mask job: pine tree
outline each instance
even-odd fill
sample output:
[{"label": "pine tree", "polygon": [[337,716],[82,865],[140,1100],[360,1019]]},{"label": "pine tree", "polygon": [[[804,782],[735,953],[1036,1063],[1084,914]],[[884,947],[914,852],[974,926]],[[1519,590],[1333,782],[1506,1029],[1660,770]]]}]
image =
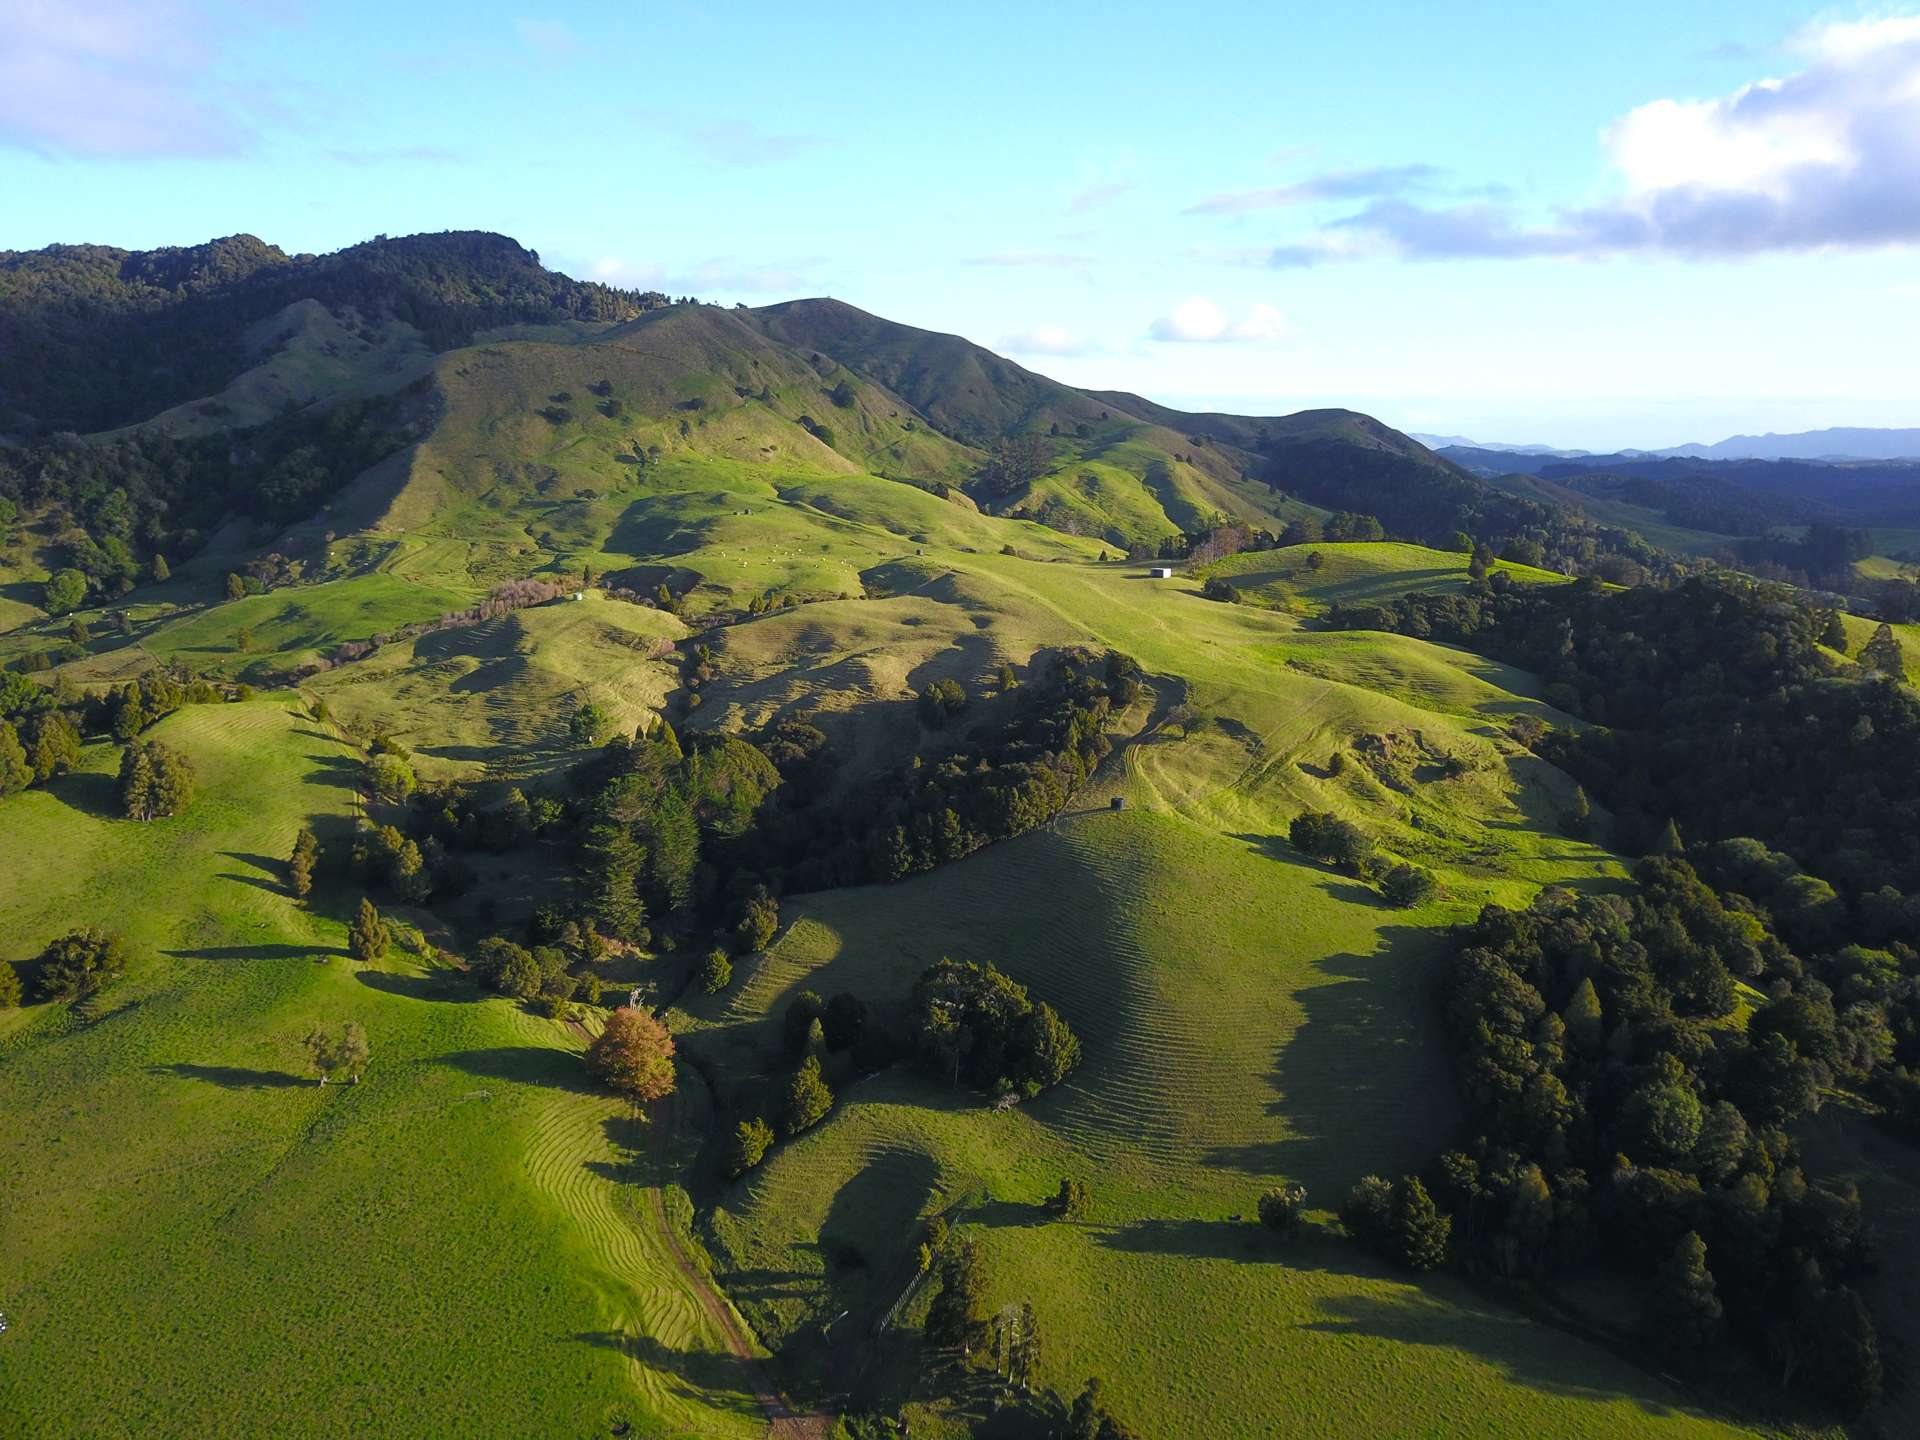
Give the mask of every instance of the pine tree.
[{"label": "pine tree", "polygon": [[317,838],[309,825],[303,825],[298,833],[289,863],[290,888],[296,897],[305,898],[312,889],[313,874],[319,855]]},{"label": "pine tree", "polygon": [[236,601],[245,597],[247,593],[245,582],[237,573],[229,572],[226,577],[225,584],[225,591],[227,599],[231,601]]},{"label": "pine tree", "polygon": [[381,959],[387,952],[391,939],[389,927],[369,898],[363,896],[354,919],[349,926],[349,949],[354,959],[369,963]]},{"label": "pine tree", "polygon": [[1653,853],[1657,855],[1679,855],[1685,850],[1684,842],[1675,820],[1670,817],[1653,848]]},{"label": "pine tree", "polygon": [[1658,1275],[1652,1294],[1650,1319],[1655,1337],[1698,1353],[1710,1347],[1718,1337],[1723,1311],[1707,1261],[1707,1247],[1697,1232],[1689,1231],[1680,1238]]},{"label": "pine tree", "polygon": [[155,553],[152,564],[152,578],[155,583],[165,583],[171,579],[171,570],[163,554]]},{"label": "pine tree", "polygon": [[929,1307],[925,1325],[926,1339],[937,1345],[962,1345],[970,1347],[984,1338],[987,1320],[985,1264],[978,1247],[970,1242],[962,1241],[949,1249],[942,1266],[942,1285]]},{"label": "pine tree", "polygon": [[26,752],[13,725],[0,720],[0,795],[12,794],[27,787],[34,780],[34,768],[29,764]]},{"label": "pine tree", "polygon": [[803,1132],[824,1118],[833,1104],[833,1095],[823,1078],[818,1054],[807,1054],[787,1086],[783,1108],[783,1128],[789,1136]]},{"label": "pine tree", "polygon": [[19,1007],[22,1001],[22,987],[17,970],[13,964],[0,960],[0,1009]]},{"label": "pine tree", "polygon": [[763,1117],[756,1117],[738,1122],[731,1138],[726,1165],[728,1175],[736,1178],[761,1162],[774,1140],[774,1133]]},{"label": "pine tree", "polygon": [[1439,1211],[1418,1177],[1408,1175],[1394,1186],[1391,1238],[1396,1257],[1408,1268],[1418,1271],[1432,1270],[1446,1261],[1451,1231],[1451,1219]]},{"label": "pine tree", "polygon": [[1562,1015],[1567,1034],[1582,1051],[1590,1054],[1597,1053],[1604,1041],[1605,1019],[1603,1008],[1591,978],[1587,976],[1575,989]]},{"label": "pine tree", "polygon": [[1899,644],[1888,624],[1883,622],[1878,626],[1869,640],[1862,648],[1857,659],[1862,668],[1897,679],[1903,678],[1905,670],[1904,657]]},{"label": "pine tree", "polygon": [[1820,643],[1845,655],[1847,648],[1847,635],[1841,611],[1827,611],[1820,639]]}]

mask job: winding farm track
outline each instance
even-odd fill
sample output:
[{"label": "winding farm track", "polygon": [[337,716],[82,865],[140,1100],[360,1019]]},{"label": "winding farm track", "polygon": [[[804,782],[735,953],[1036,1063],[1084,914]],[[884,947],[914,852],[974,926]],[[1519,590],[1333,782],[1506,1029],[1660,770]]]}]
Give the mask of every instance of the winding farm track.
[{"label": "winding farm track", "polygon": [[[769,1440],[826,1440],[833,1417],[823,1413],[802,1413],[792,1408],[773,1382],[770,1360],[759,1354],[734,1310],[701,1267],[696,1264],[666,1213],[663,1186],[647,1187],[647,1203],[654,1222],[688,1290],[706,1311],[745,1374],[747,1385],[769,1422]],[[651,1141],[657,1154],[664,1155],[672,1122],[671,1099],[653,1107],[648,1117]]]}]

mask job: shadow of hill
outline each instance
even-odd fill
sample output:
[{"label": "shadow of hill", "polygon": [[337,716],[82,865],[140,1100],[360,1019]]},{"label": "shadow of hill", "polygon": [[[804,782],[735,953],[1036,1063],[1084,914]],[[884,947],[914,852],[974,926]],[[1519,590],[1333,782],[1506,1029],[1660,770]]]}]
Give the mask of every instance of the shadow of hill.
[{"label": "shadow of hill", "polygon": [[1302,1328],[1331,1336],[1362,1336],[1384,1339],[1400,1346],[1423,1345],[1475,1356],[1497,1368],[1508,1381],[1548,1394],[1581,1399],[1628,1400],[1647,1416],[1672,1416],[1695,1413],[1675,1396],[1671,1401],[1652,1399],[1647,1392],[1667,1388],[1656,1377],[1632,1370],[1624,1360],[1619,1363],[1619,1380],[1633,1384],[1630,1390],[1572,1383],[1566,1377],[1580,1357],[1571,1353],[1577,1347],[1600,1357],[1608,1353],[1564,1332],[1544,1330],[1520,1314],[1486,1306],[1448,1284],[1446,1299],[1411,1290],[1391,1299],[1365,1294],[1334,1294],[1317,1302],[1327,1318],[1306,1323]]},{"label": "shadow of hill", "polygon": [[184,1079],[198,1080],[228,1089],[243,1090],[281,1089],[308,1086],[315,1082],[287,1073],[237,1067],[200,1065],[181,1062],[148,1067],[148,1073],[171,1075]]},{"label": "shadow of hill", "polygon": [[443,1062],[476,1077],[504,1080],[564,1090],[574,1093],[599,1095],[605,1093],[587,1074],[578,1055],[568,1051],[535,1046],[523,1046],[464,1051],[442,1056]]}]

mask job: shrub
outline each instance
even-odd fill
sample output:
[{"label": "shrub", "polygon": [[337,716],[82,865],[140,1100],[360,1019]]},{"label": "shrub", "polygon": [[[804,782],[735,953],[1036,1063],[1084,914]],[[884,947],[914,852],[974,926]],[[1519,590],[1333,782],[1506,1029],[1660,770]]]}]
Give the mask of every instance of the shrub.
[{"label": "shrub", "polygon": [[1303,1185],[1295,1184],[1268,1190],[1258,1200],[1258,1212],[1261,1225],[1284,1235],[1290,1235],[1297,1230],[1303,1218],[1307,1193]]},{"label": "shrub", "polygon": [[733,977],[731,961],[725,949],[717,947],[708,952],[697,976],[697,983],[702,991],[709,994],[717,993],[727,988]]},{"label": "shrub", "polygon": [[763,1117],[756,1117],[738,1122],[730,1139],[725,1163],[727,1174],[735,1179],[760,1163],[774,1142],[774,1133]]},{"label": "shrub", "polygon": [[0,1009],[18,1007],[22,1002],[23,994],[18,972],[14,965],[0,960]]},{"label": "shrub", "polygon": [[1075,1221],[1085,1218],[1091,1208],[1091,1192],[1085,1181],[1075,1178],[1063,1178],[1056,1193],[1048,1200],[1046,1208],[1049,1214],[1064,1220]]}]

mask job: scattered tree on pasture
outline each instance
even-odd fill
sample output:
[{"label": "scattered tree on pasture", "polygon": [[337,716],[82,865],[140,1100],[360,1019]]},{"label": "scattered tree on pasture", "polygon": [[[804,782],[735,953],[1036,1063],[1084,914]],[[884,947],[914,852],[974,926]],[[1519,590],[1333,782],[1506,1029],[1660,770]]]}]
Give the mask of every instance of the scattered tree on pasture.
[{"label": "scattered tree on pasture", "polygon": [[378,961],[385,956],[391,943],[391,929],[370,899],[363,896],[348,930],[349,951],[353,959],[366,963]]},{"label": "scattered tree on pasture", "polygon": [[612,1011],[601,1034],[590,1045],[585,1056],[588,1070],[617,1091],[641,1101],[654,1101],[671,1093],[675,1087],[674,1042],[663,1023],[644,1009],[628,1006]]},{"label": "scattered tree on pasture", "polygon": [[39,957],[38,993],[43,1000],[76,1001],[94,995],[118,979],[126,970],[127,954],[125,943],[119,935],[89,927],[73,931],[51,942]]},{"label": "scattered tree on pasture", "polygon": [[194,772],[190,762],[184,754],[158,741],[136,741],[129,744],[123,755],[118,782],[118,792],[123,812],[130,820],[149,821],[178,814],[190,801],[194,783]]},{"label": "scattered tree on pasture", "polygon": [[763,1117],[757,1116],[737,1122],[730,1140],[725,1163],[727,1175],[736,1178],[758,1165],[774,1142],[774,1132]]},{"label": "scattered tree on pasture", "polygon": [[823,1078],[819,1056],[809,1053],[802,1061],[787,1085],[783,1098],[783,1131],[790,1136],[798,1134],[818,1123],[831,1109],[834,1096]]}]

